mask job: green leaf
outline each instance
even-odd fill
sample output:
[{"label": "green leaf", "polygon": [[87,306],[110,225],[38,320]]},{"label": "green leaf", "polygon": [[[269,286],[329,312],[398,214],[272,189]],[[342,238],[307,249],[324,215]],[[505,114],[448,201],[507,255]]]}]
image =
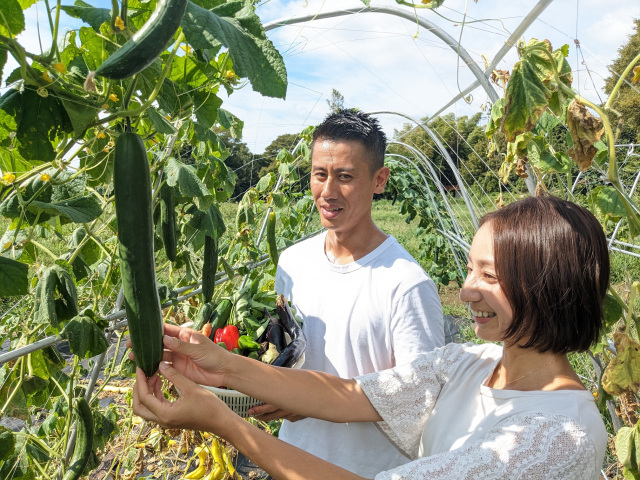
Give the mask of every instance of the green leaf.
[{"label": "green leaf", "polygon": [[260,178],[255,188],[262,194],[263,194],[270,190],[275,183],[275,176],[273,172],[270,172]]},{"label": "green leaf", "polygon": [[0,298],[4,297],[20,295],[26,295],[29,289],[28,280],[28,265],[2,256],[0,256]]},{"label": "green leaf", "polygon": [[614,325],[623,315],[623,307],[611,294],[606,294],[604,301],[603,309],[605,326],[610,327]]},{"label": "green leaf", "polygon": [[218,238],[223,235],[226,230],[223,217],[216,204],[212,203],[206,212],[196,211],[188,223],[192,228],[201,233],[208,236]]},{"label": "green leaf", "polygon": [[211,92],[196,91],[191,93],[194,103],[194,114],[195,112],[197,122],[203,127],[208,129],[214,126],[218,117],[218,111],[223,102],[221,99]]},{"label": "green leaf", "polygon": [[534,166],[546,172],[551,171],[562,173],[566,173],[570,172],[573,163],[569,157],[565,152],[557,152],[554,154],[551,153],[546,143],[542,138],[538,137],[535,141],[530,142],[527,148],[527,152],[529,160]]},{"label": "green leaf", "polygon": [[80,315],[71,319],[61,332],[61,337],[66,338],[69,342],[70,351],[81,358],[91,358],[104,352],[109,348],[109,344],[103,332],[93,320],[89,317]]},{"label": "green leaf", "polygon": [[[85,193],[87,182],[87,176],[83,174],[78,175],[68,170],[66,170],[61,172],[56,178],[51,180],[52,190],[50,201],[55,203],[81,196]],[[53,177],[55,169],[51,169],[46,172]]]},{"label": "green leaf", "polygon": [[224,258],[220,258],[220,263],[221,261],[224,270],[229,280],[233,279],[235,275],[235,272],[233,266],[223,257]]},{"label": "green leaf", "polygon": [[211,204],[212,200],[212,195],[197,175],[192,166],[186,165],[173,158],[169,158],[165,171],[168,184],[173,187],[178,186],[182,195],[187,197],[194,198],[197,205],[200,210],[206,210]]},{"label": "green leaf", "polygon": [[0,23],[0,34],[10,38],[15,37],[23,31],[25,27],[25,17],[21,6],[17,0],[2,0],[2,15]]},{"label": "green leaf", "polygon": [[80,19],[91,26],[96,32],[100,32],[100,26],[105,22],[109,22],[111,18],[111,13],[109,9],[103,8],[96,8],[80,0],[76,0],[75,5],[73,6],[61,6],[61,9],[71,17]]},{"label": "green leaf", "polygon": [[237,138],[241,138],[244,122],[237,117],[231,113],[224,109],[219,109],[218,115],[220,124],[222,127],[230,131],[232,137]]},{"label": "green leaf", "polygon": [[62,104],[71,122],[74,133],[78,136],[82,136],[89,125],[96,121],[98,110],[63,99]]},{"label": "green leaf", "polygon": [[24,451],[26,447],[25,443],[26,437],[24,436],[19,436],[16,440],[15,449],[14,453],[0,466],[0,478],[10,480],[35,480],[34,469],[29,462],[29,456]]},{"label": "green leaf", "polygon": [[51,161],[55,159],[56,153],[52,143],[60,133],[71,133],[72,129],[70,120],[61,102],[55,97],[51,95],[43,97],[31,88],[25,88],[23,92],[12,90],[3,95],[0,101],[0,108],[15,117],[17,126],[16,138],[19,142],[18,150],[25,159],[30,160]]},{"label": "green leaf", "polygon": [[215,70],[212,67],[197,61],[193,56],[181,56],[179,57],[174,57],[168,78],[174,82],[181,84],[185,84],[194,89],[201,87],[210,80],[207,72],[214,74]]},{"label": "green leaf", "polygon": [[[0,78],[4,78],[3,71],[7,61],[7,51],[5,50],[0,50]],[[2,136],[0,134],[0,140],[2,140]]]},{"label": "green leaf", "polygon": [[589,195],[590,202],[599,210],[601,214],[613,221],[617,221],[626,216],[626,211],[624,205],[619,196],[618,192],[613,187],[601,186],[593,189]]},{"label": "green leaf", "polygon": [[[9,114],[3,110],[0,110],[0,145],[5,145],[5,140],[9,139],[9,143],[5,146],[10,146],[10,134],[16,130],[17,126],[16,122],[13,116]],[[2,51],[0,49],[0,55],[2,55]],[[11,169],[7,171],[12,171]]]},{"label": "green leaf", "polygon": [[99,217],[102,213],[102,209],[99,200],[92,195],[70,199],[57,203],[47,203],[35,201],[30,204],[28,210],[35,213],[39,210],[43,212],[54,216],[59,215],[66,218],[75,223],[87,223],[92,221]]},{"label": "green leaf", "polygon": [[558,117],[546,111],[541,115],[538,125],[541,128],[546,132],[550,132],[553,128],[561,123]]},{"label": "green leaf", "polygon": [[34,320],[39,324],[44,324],[50,322],[54,328],[60,328],[61,323],[72,318],[78,314],[78,300],[77,293],[73,279],[68,271],[60,265],[56,264],[46,269],[36,286],[35,293]]},{"label": "green leaf", "polygon": [[[573,80],[571,68],[565,57],[568,55],[568,45],[564,44],[560,49],[555,50],[552,54],[553,57],[556,62],[558,78],[566,87],[571,87],[572,81]],[[555,78],[545,83],[550,87],[549,108],[559,117],[563,112],[563,107],[567,99],[567,96],[562,89],[555,85]]]},{"label": "green leaf", "polygon": [[195,137],[199,142],[204,142],[206,145],[209,153],[215,157],[223,160],[229,156],[229,152],[224,144],[212,129],[206,129],[194,122],[193,126]]},{"label": "green leaf", "polygon": [[549,91],[538,77],[536,69],[530,64],[526,62],[526,57],[515,64],[510,78],[507,84],[505,110],[501,125],[501,130],[506,136],[508,141],[513,141],[517,135],[531,130],[537,123],[542,113],[546,108],[548,104],[547,96]]},{"label": "green leaf", "polygon": [[[78,34],[81,46],[85,53],[84,53],[83,57],[86,65],[90,70],[94,70],[102,63],[103,59],[104,43],[105,45],[104,37],[101,36],[101,32],[90,27],[81,27]],[[108,30],[108,25],[105,25],[106,29]]]},{"label": "green leaf", "polygon": [[[616,453],[619,461],[625,468],[625,478],[640,478],[640,421],[633,427],[623,427],[618,430],[614,440]],[[627,477],[627,472],[630,476]]]},{"label": "green leaf", "polygon": [[[0,403],[8,406],[3,412],[4,416],[16,418],[24,420],[28,417],[28,410],[27,399],[22,391],[18,386],[19,378],[18,372],[11,372],[6,364],[0,368]],[[0,470],[0,478],[7,478],[1,474],[6,463]],[[9,394],[13,394],[11,402],[7,403]]]},{"label": "green leaf", "polygon": [[189,2],[182,23],[183,32],[189,44],[198,49],[216,48],[219,42],[227,47],[232,58],[235,70],[238,76],[248,78],[254,90],[266,96],[281,98],[286,98],[287,79],[286,70],[283,59],[270,41],[265,38],[258,38],[243,29],[240,23],[235,19],[219,16],[214,13]]},{"label": "green leaf", "polygon": [[501,120],[504,114],[504,98],[499,98],[493,105],[490,114],[489,120],[485,129],[485,133],[488,138],[492,138],[495,132],[499,131],[500,127]]},{"label": "green leaf", "polygon": [[235,186],[235,181],[236,177],[234,173],[228,169],[223,161],[212,156],[209,159],[213,165],[213,174],[212,174],[216,199],[219,203],[226,201],[233,193]]},{"label": "green leaf", "polygon": [[12,456],[15,450],[15,438],[13,432],[4,426],[0,426],[0,462],[4,461]]},{"label": "green leaf", "polygon": [[175,129],[171,123],[162,115],[154,108],[147,108],[146,112],[154,128],[158,133],[163,134],[171,134],[175,133]]},{"label": "green leaf", "polygon": [[[156,99],[160,108],[173,118],[178,115],[181,109],[188,107],[183,102],[190,97],[185,92],[182,85],[167,78],[164,81]],[[150,71],[149,67],[142,72],[143,77]],[[149,88],[149,95],[152,89],[154,88]]]}]

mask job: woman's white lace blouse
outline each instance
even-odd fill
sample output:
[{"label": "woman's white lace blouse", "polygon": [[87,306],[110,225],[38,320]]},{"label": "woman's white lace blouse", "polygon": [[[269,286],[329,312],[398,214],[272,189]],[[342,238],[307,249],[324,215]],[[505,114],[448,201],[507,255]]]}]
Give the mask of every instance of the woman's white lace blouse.
[{"label": "woman's white lace blouse", "polygon": [[604,460],[607,438],[606,430],[591,393],[586,390],[533,391],[501,390],[487,387],[486,382],[501,356],[502,348],[492,344],[450,344],[419,357],[409,364],[355,378],[384,421],[376,424],[397,448],[414,461],[377,475],[375,480],[444,479],[462,479],[597,480]]}]

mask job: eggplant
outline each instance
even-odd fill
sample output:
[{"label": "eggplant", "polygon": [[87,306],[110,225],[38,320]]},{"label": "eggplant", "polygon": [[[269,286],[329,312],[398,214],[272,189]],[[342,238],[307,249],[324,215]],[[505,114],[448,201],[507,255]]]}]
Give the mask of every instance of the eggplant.
[{"label": "eggplant", "polygon": [[275,345],[278,353],[281,353],[287,346],[283,328],[278,319],[273,317],[265,307],[264,312],[265,317],[269,319],[267,326],[264,331],[257,340],[259,344],[266,341]]},{"label": "eggplant", "polygon": [[276,299],[276,310],[280,324],[289,335],[292,341],[281,351],[279,356],[270,364],[276,366],[291,367],[300,359],[306,348],[306,339],[301,327],[296,320],[291,311],[288,302],[281,293]]}]

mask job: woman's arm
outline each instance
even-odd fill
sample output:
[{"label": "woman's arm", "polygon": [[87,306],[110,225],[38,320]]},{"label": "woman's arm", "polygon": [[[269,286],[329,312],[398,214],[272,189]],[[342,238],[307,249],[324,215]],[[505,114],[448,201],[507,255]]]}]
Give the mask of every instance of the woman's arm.
[{"label": "woman's arm", "polygon": [[165,324],[165,361],[171,362],[178,371],[194,382],[215,386],[225,386],[261,400],[288,412],[308,417],[312,417],[334,422],[369,422],[382,420],[362,389],[354,380],[336,377],[325,373],[271,366],[250,358],[230,353],[208,340],[204,342],[200,337],[207,338],[194,331]]},{"label": "woman's arm", "polygon": [[246,456],[261,467],[275,479],[299,480],[323,480],[327,478],[352,480],[363,478],[327,462],[284,442],[254,426],[234,413],[219,399],[212,393],[186,378],[168,364],[162,363],[159,371],[166,379],[174,384],[180,393],[180,397],[174,402],[165,399],[162,389],[162,382],[157,375],[147,379],[141,370],[137,369],[137,379],[133,393],[133,409],[136,414],[170,428],[185,428],[211,432],[227,440]]}]

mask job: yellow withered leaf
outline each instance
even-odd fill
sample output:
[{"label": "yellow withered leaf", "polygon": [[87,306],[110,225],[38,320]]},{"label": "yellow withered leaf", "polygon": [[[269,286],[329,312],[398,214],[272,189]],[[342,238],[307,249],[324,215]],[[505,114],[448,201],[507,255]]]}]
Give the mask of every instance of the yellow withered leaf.
[{"label": "yellow withered leaf", "polygon": [[630,391],[636,393],[640,388],[640,345],[627,335],[621,332],[617,332],[613,334],[616,356],[609,363],[605,369],[602,378],[602,384],[605,391],[612,395],[620,395],[626,391]]}]

